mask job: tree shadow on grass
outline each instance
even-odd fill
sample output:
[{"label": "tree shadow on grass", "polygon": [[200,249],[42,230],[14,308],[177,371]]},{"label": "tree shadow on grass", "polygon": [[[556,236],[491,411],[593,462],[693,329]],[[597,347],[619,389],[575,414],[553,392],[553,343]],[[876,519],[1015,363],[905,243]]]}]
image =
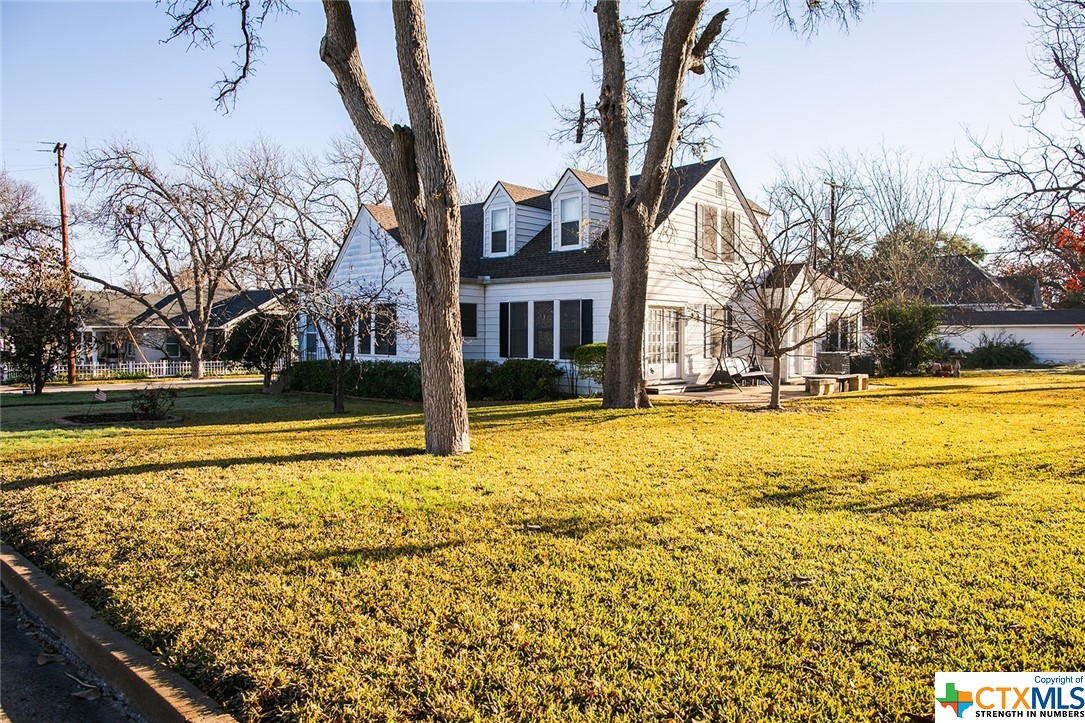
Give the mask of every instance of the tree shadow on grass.
[{"label": "tree shadow on grass", "polygon": [[804,511],[845,511],[857,514],[886,514],[899,515],[950,510],[977,502],[991,501],[1003,497],[999,492],[946,493],[907,495],[891,500],[865,498],[839,503],[834,500],[845,493],[844,489],[834,496],[827,486],[810,486],[762,494],[751,501],[754,506],[791,508]]},{"label": "tree shadow on grass", "polygon": [[3,483],[4,490],[19,490],[36,486],[128,475],[132,475],[179,470],[210,468],[227,468],[234,465],[277,464],[376,457],[405,457],[425,454],[425,450],[418,448],[393,448],[345,451],[312,452],[293,454],[207,459],[197,459],[172,462],[151,463],[94,469],[80,469],[44,476],[14,479]]}]

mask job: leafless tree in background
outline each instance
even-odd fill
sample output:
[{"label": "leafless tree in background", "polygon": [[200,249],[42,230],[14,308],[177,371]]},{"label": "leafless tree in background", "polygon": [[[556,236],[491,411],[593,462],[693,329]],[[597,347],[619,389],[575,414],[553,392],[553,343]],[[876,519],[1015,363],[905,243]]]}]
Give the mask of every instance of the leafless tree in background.
[{"label": "leafless tree in background", "polygon": [[1003,271],[1032,274],[1057,295],[1061,290],[1060,280],[1085,271],[1081,254],[1068,253],[1056,243],[1060,231],[1069,228],[1075,215],[1085,212],[1085,60],[1085,0],[1031,0],[1034,13],[1031,60],[1039,76],[1047,82],[1044,94],[1026,100],[1030,112],[1018,123],[1028,138],[1021,147],[970,135],[971,153],[954,159],[954,178],[989,192],[986,212],[991,218],[1004,221],[1007,239],[998,262]]},{"label": "leafless tree in background", "polygon": [[127,268],[151,273],[173,296],[174,304],[161,308],[140,292],[79,270],[75,275],[140,302],[174,334],[191,356],[193,378],[202,378],[204,356],[208,347],[212,304],[218,291],[228,287],[231,273],[272,208],[279,176],[272,157],[260,144],[223,153],[214,151],[197,137],[183,152],[171,158],[172,170],[160,168],[150,153],[129,141],[117,141],[89,151],[83,170],[94,200],[89,220],[108,240],[106,251],[114,253]]},{"label": "leafless tree in background", "polygon": [[[430,64],[422,0],[401,0],[391,3],[398,62],[410,125],[391,125],[379,106],[362,62],[351,4],[342,0],[325,0],[326,32],[320,44],[320,57],[334,74],[343,104],[354,126],[383,173],[417,291],[419,351],[424,395],[423,409],[426,450],[432,454],[449,455],[471,451],[463,373],[462,336],[459,314],[459,267],[462,252],[458,186],[452,168]],[[284,0],[263,0],[254,6],[250,0],[172,0],[166,7],[174,23],[170,38],[185,37],[198,46],[214,45],[213,11],[221,5],[236,12],[241,36],[235,68],[218,85],[218,103],[228,107],[240,85],[252,74],[255,60],[263,48],[259,30],[268,18],[291,9]]]}]

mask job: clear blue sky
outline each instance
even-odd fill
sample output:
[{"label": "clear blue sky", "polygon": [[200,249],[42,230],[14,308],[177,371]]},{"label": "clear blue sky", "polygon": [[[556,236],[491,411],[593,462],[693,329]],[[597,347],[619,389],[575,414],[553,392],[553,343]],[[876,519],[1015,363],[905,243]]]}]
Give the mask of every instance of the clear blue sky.
[{"label": "clear blue sky", "polygon": [[[774,27],[769,13],[734,19],[739,77],[713,101],[725,117],[716,142],[747,194],[756,199],[774,174],[777,159],[808,159],[827,146],[859,151],[882,145],[901,146],[928,160],[939,160],[963,142],[965,125],[981,133],[1015,135],[1013,120],[1021,115],[1021,89],[1035,89],[1037,81],[1028,61],[1028,6],[1023,2],[884,2],[874,5],[848,35],[830,27],[808,42]],[[268,49],[253,79],[243,88],[233,113],[224,116],[214,110],[212,85],[233,60],[231,26],[221,22],[216,50],[188,50],[183,40],[163,45],[170,21],[152,2],[4,2],[0,3],[2,50],[2,151],[4,165],[15,177],[36,183],[50,203],[57,197],[55,169],[35,141],[67,141],[70,165],[77,165],[83,148],[120,135],[138,139],[162,155],[181,146],[198,126],[213,144],[240,143],[259,134],[286,147],[319,149],[328,137],[349,125],[328,71],[316,55],[324,24],[319,3],[296,2],[297,13],[272,21],[263,34]],[[551,106],[598,94],[590,80],[590,54],[579,38],[595,17],[579,1],[564,2],[437,2],[428,8],[429,35],[438,91],[458,178],[492,183],[500,179],[533,186],[567,164],[566,150],[548,140],[557,120]],[[354,3],[364,62],[388,115],[404,118],[387,3]],[[80,201],[81,189],[71,189],[72,200]]]}]

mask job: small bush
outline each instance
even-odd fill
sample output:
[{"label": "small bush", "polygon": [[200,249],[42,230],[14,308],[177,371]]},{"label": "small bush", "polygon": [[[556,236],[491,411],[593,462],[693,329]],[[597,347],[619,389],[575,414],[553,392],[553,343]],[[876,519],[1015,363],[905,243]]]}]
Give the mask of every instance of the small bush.
[{"label": "small bush", "polygon": [[873,337],[874,353],[886,374],[896,375],[914,372],[921,364],[934,358],[935,352],[932,338],[940,323],[941,311],[938,307],[918,301],[900,303],[885,300],[871,309],[868,325]]},{"label": "small bush", "polygon": [[130,371],[118,370],[112,374],[113,379],[120,380],[143,380],[148,378],[148,373],[141,371]]},{"label": "small bush", "polygon": [[466,396],[468,400],[477,401],[493,399],[495,394],[494,383],[494,377],[500,364],[496,362],[484,360],[464,360],[464,365]]},{"label": "small bush", "polygon": [[178,396],[177,390],[171,387],[156,387],[148,385],[141,390],[134,392],[131,404],[132,411],[138,420],[160,420],[166,418],[173,407]]},{"label": "small bush", "polygon": [[347,369],[346,386],[347,394],[360,397],[401,400],[422,401],[422,390],[420,368],[416,362],[395,362],[383,361],[363,361],[352,364],[354,369]]},{"label": "small bush", "polygon": [[285,374],[285,382],[284,387],[292,391],[297,391],[321,393],[332,393],[333,376],[331,367],[327,361],[319,360],[296,362]]},{"label": "small bush", "polygon": [[606,353],[606,343],[593,343],[583,345],[575,349],[573,353],[573,360],[578,369],[580,376],[590,379],[601,387],[604,382],[604,372]]},{"label": "small bush", "polygon": [[516,400],[529,401],[536,401],[554,399],[559,397],[558,381],[564,372],[551,361],[531,359],[509,359],[496,367],[492,376],[492,399],[506,401]]},{"label": "small bush", "polygon": [[967,368],[988,369],[1017,368],[1029,366],[1035,363],[1035,358],[1029,349],[1028,343],[1017,339],[1011,335],[1000,334],[993,338],[988,337],[984,332],[977,344],[966,356],[964,363]]}]

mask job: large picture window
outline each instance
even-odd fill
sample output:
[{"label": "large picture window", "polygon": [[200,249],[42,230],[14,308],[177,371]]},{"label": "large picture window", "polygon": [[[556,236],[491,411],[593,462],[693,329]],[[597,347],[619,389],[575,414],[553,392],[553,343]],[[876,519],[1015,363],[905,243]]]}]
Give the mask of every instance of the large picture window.
[{"label": "large picture window", "polygon": [[490,214],[491,218],[490,251],[491,254],[507,254],[508,246],[509,213],[507,208],[501,208],[499,209],[493,209]]},{"label": "large picture window", "polygon": [[565,198],[560,201],[561,236],[560,241],[561,246],[578,246],[581,242],[581,201],[579,197]]}]

